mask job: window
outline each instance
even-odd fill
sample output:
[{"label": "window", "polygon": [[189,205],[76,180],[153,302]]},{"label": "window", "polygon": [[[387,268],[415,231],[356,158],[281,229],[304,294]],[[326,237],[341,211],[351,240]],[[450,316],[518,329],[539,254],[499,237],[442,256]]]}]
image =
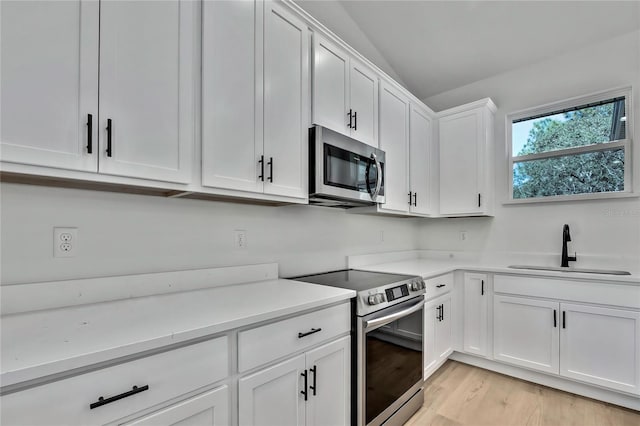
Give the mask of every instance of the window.
[{"label": "window", "polygon": [[507,128],[510,135],[510,199],[515,201],[531,199],[560,200],[604,197],[612,193],[631,192],[631,180],[630,149],[631,139],[630,88],[571,100],[513,114],[507,117]]}]

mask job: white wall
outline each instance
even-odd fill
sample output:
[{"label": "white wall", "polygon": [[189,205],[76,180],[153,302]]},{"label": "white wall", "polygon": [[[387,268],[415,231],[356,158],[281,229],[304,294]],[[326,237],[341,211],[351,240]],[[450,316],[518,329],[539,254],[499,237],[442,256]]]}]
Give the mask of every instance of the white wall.
[{"label": "white wall", "polygon": [[[572,248],[580,254],[602,254],[635,258],[640,262],[640,199],[612,199],[596,201],[513,205],[502,205],[508,196],[508,180],[510,176],[507,161],[505,134],[505,115],[512,112],[602,90],[633,85],[633,98],[635,137],[633,154],[635,167],[635,189],[640,192],[640,105],[640,31],[638,31],[521,69],[509,72],[425,99],[424,102],[437,111],[486,97],[491,97],[499,107],[495,118],[496,204],[495,218],[455,219],[443,219],[426,222],[421,229],[420,247],[426,249],[550,252],[560,253],[562,224],[569,223],[573,237]],[[468,240],[462,243],[459,234],[463,230],[468,231]]]},{"label": "white wall", "polygon": [[369,39],[340,3],[336,1],[318,0],[293,0],[298,5],[362,55],[377,66],[400,84],[406,87],[406,85],[390,64],[386,59]]},{"label": "white wall", "polygon": [[[346,256],[352,254],[415,249],[417,245],[417,222],[413,219],[397,219],[349,214],[343,210],[306,206],[270,207],[195,200],[178,199],[94,191],[43,187],[2,183],[0,187],[1,203],[1,283],[8,284],[174,270],[271,262],[280,263],[280,276],[286,276],[346,268]],[[79,252],[76,258],[53,258],[53,226],[79,227]],[[242,251],[233,248],[235,228],[247,230],[248,248]],[[380,230],[384,231],[384,242],[380,242]]]}]

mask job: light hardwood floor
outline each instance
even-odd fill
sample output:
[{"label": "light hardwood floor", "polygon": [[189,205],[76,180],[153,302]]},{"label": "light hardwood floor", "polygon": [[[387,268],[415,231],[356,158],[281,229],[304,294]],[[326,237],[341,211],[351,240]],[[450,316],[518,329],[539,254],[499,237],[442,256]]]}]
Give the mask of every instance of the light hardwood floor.
[{"label": "light hardwood floor", "polygon": [[640,412],[630,410],[528,382],[450,360],[425,382],[425,401],[423,407],[407,422],[406,426],[438,425],[447,426],[469,425],[518,426],[640,426]]}]

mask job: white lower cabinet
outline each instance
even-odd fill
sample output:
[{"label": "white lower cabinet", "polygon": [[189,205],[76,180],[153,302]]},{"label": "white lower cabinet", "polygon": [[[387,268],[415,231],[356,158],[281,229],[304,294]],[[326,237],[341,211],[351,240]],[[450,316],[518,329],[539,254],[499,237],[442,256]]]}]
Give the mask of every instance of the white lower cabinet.
[{"label": "white lower cabinet", "polygon": [[559,308],[558,302],[497,295],[494,298],[494,359],[541,371],[558,374],[559,370],[558,348],[559,342],[558,314]]},{"label": "white lower cabinet", "polygon": [[345,425],[349,423],[350,407],[350,337],[347,336],[240,379],[239,384],[239,425],[245,425]]},{"label": "white lower cabinet", "polygon": [[229,424],[229,392],[227,385],[204,393],[181,402],[175,404],[146,416],[123,424],[127,426],[144,426],[159,425],[182,426],[224,426]]},{"label": "white lower cabinet", "polygon": [[[590,282],[579,283],[570,281],[502,276],[495,276],[495,291],[501,293],[494,296],[493,355],[495,360],[548,373],[614,390],[639,395],[640,391],[640,313],[639,290],[634,286],[596,283]],[[625,308],[595,306],[602,301],[625,304]],[[555,293],[571,301],[567,302],[553,299]],[[572,303],[571,299],[581,302]]]},{"label": "white lower cabinet", "polygon": [[446,294],[433,300],[427,302],[425,306],[424,348],[424,374],[425,378],[434,372],[449,356],[452,352],[452,314],[451,316],[452,299],[451,294]]},{"label": "white lower cabinet", "polygon": [[488,331],[489,327],[488,316],[489,305],[488,288],[488,275],[484,274],[470,273],[464,273],[464,287],[463,291],[464,305],[463,338],[463,347],[465,352],[476,355],[485,356],[489,354],[489,349]]},{"label": "white lower cabinet", "polygon": [[631,393],[640,394],[640,312],[566,303],[560,303],[562,314],[562,327],[560,331],[560,374],[566,377]]},{"label": "white lower cabinet", "polygon": [[[221,381],[229,375],[228,348],[228,338],[224,336],[203,342],[168,351],[16,392],[0,396],[1,414],[0,423],[4,425],[47,425],[87,425],[112,424],[120,419],[130,418],[136,414],[178,399],[183,396]],[[179,403],[173,406],[175,412],[163,414],[165,410],[156,412],[162,419],[178,421],[191,415],[208,416],[203,411],[211,410],[211,401],[204,403],[209,409],[193,398],[186,408]],[[208,415],[221,419],[228,408],[221,399],[216,399],[216,407],[221,413]],[[149,420],[153,423],[165,423],[164,420]]]}]

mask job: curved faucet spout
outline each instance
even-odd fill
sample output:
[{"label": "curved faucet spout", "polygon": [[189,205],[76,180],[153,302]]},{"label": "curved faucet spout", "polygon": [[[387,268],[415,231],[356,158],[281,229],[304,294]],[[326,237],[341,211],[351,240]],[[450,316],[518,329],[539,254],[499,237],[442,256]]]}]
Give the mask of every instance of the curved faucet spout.
[{"label": "curved faucet spout", "polygon": [[569,267],[568,261],[577,261],[577,254],[574,254],[574,256],[568,256],[568,251],[567,244],[571,239],[570,233],[570,229],[568,224],[564,224],[563,229],[563,241],[562,250],[561,267]]}]

